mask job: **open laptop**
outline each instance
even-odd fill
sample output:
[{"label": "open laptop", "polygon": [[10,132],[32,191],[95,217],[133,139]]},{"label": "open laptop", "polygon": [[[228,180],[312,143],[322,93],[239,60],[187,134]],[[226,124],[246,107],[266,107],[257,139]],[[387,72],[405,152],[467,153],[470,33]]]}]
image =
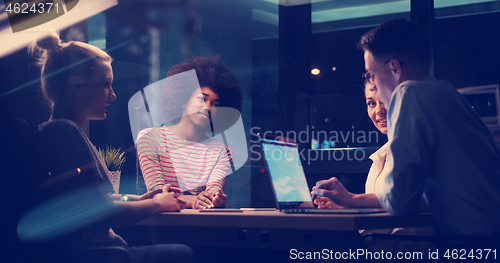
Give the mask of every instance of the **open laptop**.
[{"label": "open laptop", "polygon": [[345,213],[373,213],[384,212],[384,209],[376,208],[331,209],[319,209],[315,208],[313,202],[301,162],[297,146],[295,143],[266,139],[262,138],[261,142],[266,164],[268,169],[270,179],[274,194],[279,210],[288,213]]}]

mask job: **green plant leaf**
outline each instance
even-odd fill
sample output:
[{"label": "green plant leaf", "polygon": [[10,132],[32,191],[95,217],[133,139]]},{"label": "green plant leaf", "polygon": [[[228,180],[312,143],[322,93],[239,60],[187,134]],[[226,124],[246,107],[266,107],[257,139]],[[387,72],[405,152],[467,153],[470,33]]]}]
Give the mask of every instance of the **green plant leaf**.
[{"label": "green plant leaf", "polygon": [[104,150],[100,148],[98,149],[99,153],[102,157],[109,171],[120,171],[125,161],[124,153],[123,151],[122,153],[120,148],[115,148],[107,146],[105,150]]}]

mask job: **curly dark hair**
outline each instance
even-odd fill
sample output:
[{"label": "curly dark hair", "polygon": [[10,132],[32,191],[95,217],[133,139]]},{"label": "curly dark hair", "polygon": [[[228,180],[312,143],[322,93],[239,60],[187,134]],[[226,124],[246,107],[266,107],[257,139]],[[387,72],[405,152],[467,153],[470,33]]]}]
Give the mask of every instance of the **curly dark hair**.
[{"label": "curly dark hair", "polygon": [[[172,67],[167,74],[167,78],[191,70],[195,70],[199,83],[199,87],[208,87],[219,94],[220,103],[219,107],[228,107],[238,110],[222,113],[219,111],[216,117],[218,124],[215,128],[216,133],[220,132],[230,127],[238,120],[242,106],[243,95],[237,80],[228,68],[224,64],[221,60],[219,54],[212,57],[195,57],[184,61]],[[174,124],[179,122],[183,110],[182,105],[188,101],[192,93],[198,85],[183,85],[167,81],[162,89],[161,96],[161,110],[164,118]],[[224,120],[222,125],[219,124],[221,120]]]}]

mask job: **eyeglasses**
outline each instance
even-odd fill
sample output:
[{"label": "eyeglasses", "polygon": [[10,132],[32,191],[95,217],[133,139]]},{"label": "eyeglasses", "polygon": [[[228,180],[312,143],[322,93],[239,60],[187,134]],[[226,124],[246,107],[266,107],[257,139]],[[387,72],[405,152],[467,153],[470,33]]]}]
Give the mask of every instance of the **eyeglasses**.
[{"label": "eyeglasses", "polygon": [[373,72],[377,69],[390,62],[393,59],[389,59],[373,68],[362,75],[362,78],[366,80],[365,81],[369,83],[373,83],[374,79],[374,75],[370,73]]}]

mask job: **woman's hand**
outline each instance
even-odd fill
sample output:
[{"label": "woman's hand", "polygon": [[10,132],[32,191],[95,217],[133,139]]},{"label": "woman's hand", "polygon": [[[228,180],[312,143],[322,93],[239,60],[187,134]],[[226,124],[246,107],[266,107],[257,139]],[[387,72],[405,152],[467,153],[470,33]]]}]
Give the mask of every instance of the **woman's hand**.
[{"label": "woman's hand", "polygon": [[156,189],[155,189],[142,195],[137,196],[137,199],[133,201],[144,200],[145,200],[153,198],[156,194],[161,193],[162,193],[163,190],[158,188]]},{"label": "woman's hand", "polygon": [[213,195],[210,193],[206,191],[202,191],[197,197],[193,205],[193,208],[196,209],[206,209],[211,208],[213,207],[212,198],[213,200]]},{"label": "woman's hand", "polygon": [[341,207],[351,207],[351,203],[354,195],[346,190],[342,183],[335,177],[330,178],[332,179],[326,180],[318,181],[313,189],[311,193],[314,201],[319,197],[325,197],[329,199]]},{"label": "woman's hand", "polygon": [[227,203],[228,199],[227,195],[222,192],[220,189],[213,192],[213,193],[206,191],[202,191],[197,197],[195,202],[193,206],[193,208],[198,209],[207,209],[215,207],[224,207]]},{"label": "woman's hand", "polygon": [[169,184],[165,184],[163,188],[161,193],[156,194],[152,199],[156,202],[158,206],[157,208],[157,212],[180,211],[186,206],[186,202],[178,198],[180,193],[180,189],[173,187]]},{"label": "woman's hand", "polygon": [[222,190],[218,189],[220,190],[216,190],[213,194],[214,194],[213,203],[214,206],[212,207],[225,207],[228,201],[228,196],[222,192]]},{"label": "woman's hand", "polygon": [[318,198],[314,199],[314,204],[318,206],[318,209],[339,209],[348,208],[339,205],[335,203],[330,199],[326,197],[316,197]]},{"label": "woman's hand", "polygon": [[[155,189],[142,195],[126,194],[127,198],[128,196],[128,201],[137,201],[150,199],[154,197],[155,195],[163,192],[163,189],[159,188]],[[181,191],[179,188],[175,187],[174,187],[170,185],[169,189],[169,193],[170,192],[180,193]],[[122,196],[120,195],[116,195],[116,198],[112,199],[113,200],[120,200],[118,199]],[[112,195],[115,196],[115,194]]]}]

